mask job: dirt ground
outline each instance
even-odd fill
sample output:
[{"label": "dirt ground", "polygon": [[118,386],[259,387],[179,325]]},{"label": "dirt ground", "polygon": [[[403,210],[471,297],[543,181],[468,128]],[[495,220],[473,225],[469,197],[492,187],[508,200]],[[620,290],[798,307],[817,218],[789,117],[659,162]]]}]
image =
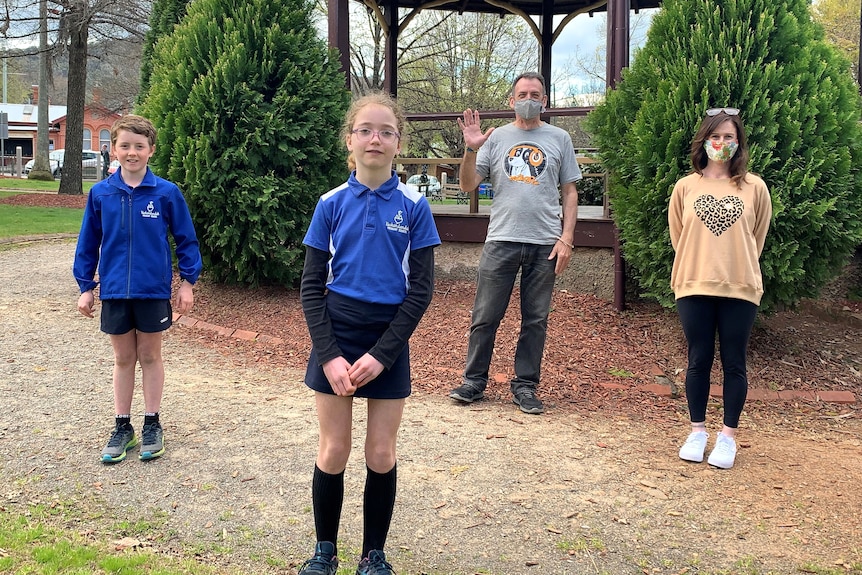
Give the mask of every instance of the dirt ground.
[{"label": "dirt ground", "polygon": [[[684,366],[684,345],[673,315],[644,305],[619,314],[602,300],[561,292],[556,295],[542,390],[549,411],[541,416],[523,415],[511,402],[507,385],[517,314],[507,315],[492,368],[495,378],[487,400],[470,406],[455,405],[445,394],[457,379],[466,349],[465,333],[472,294],[468,283],[440,281],[432,307],[412,341],[415,393],[408,402],[399,441],[399,493],[387,553],[399,574],[507,574],[862,573],[862,427],[858,406],[805,401],[749,403],[742,418],[737,465],[728,472],[679,460],[676,453],[686,433],[685,398],[660,397],[641,388],[654,381],[650,369],[656,364],[675,378]],[[65,508],[65,526],[101,542],[131,541],[165,555],[191,557],[231,573],[294,573],[314,544],[309,488],[317,438],[312,396],[301,382],[308,342],[295,294],[280,289],[236,290],[200,283],[193,316],[214,324],[255,331],[280,340],[247,342],[206,329],[175,326],[164,337],[167,380],[163,409],[168,451],[161,459],[144,464],[135,455],[117,466],[102,466],[97,457],[111,425],[111,350],[97,323],[76,313],[77,290],[69,273],[75,246],[67,242],[35,242],[0,251],[0,394],[4,405],[0,426],[0,511],[22,512],[37,502]],[[752,388],[846,390],[862,397],[860,330],[839,312],[837,322],[806,311],[775,315],[759,323],[752,342]],[[363,402],[357,404],[353,455],[346,474],[346,497],[339,546],[345,573],[352,573],[361,541]],[[720,401],[709,409],[711,441],[720,425]],[[142,405],[139,391],[133,408],[138,420]]]}]

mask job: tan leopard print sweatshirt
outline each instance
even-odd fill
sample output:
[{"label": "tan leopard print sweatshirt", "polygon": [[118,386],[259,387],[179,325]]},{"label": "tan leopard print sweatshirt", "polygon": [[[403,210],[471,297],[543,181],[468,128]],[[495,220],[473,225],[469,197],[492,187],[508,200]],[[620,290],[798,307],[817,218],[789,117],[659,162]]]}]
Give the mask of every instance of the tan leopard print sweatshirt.
[{"label": "tan leopard print sweatshirt", "polygon": [[668,218],[671,241],[675,254],[671,277],[671,287],[677,299],[688,296],[701,295],[742,299],[759,305],[763,292],[763,283],[759,262],[772,215],[772,204],[767,186],[759,176],[749,173],[739,188],[728,179],[712,179],[693,172],[676,183],[669,202]]}]

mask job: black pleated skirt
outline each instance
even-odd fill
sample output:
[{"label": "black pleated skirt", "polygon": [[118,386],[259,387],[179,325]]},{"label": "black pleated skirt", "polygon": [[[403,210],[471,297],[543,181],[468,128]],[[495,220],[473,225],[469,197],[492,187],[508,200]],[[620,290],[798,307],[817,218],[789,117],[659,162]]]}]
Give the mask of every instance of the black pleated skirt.
[{"label": "black pleated skirt", "polygon": [[[331,321],[335,338],[346,360],[352,364],[374,346],[388,327],[398,310],[399,305],[371,304],[330,292],[326,296],[327,310]],[[356,391],[354,396],[377,399],[398,399],[408,397],[411,393],[411,384],[409,358],[409,346],[405,345],[403,350],[390,369],[385,369],[379,376]],[[312,347],[305,378],[306,385],[312,389],[324,393],[335,394],[318,361],[316,351]]]}]

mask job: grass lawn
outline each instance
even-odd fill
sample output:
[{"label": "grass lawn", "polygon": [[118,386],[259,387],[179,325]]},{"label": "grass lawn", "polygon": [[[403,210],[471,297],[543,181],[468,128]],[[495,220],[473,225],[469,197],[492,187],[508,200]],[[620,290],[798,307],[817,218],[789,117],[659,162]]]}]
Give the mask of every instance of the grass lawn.
[{"label": "grass lawn", "polygon": [[[21,178],[7,177],[0,177],[0,190],[7,191],[13,190],[28,191],[59,191],[60,180],[47,181],[31,180]],[[90,189],[96,182],[94,181],[83,181],[83,190],[84,194],[88,193]]]},{"label": "grass lawn", "polygon": [[96,541],[64,527],[63,516],[71,516],[70,522],[78,521],[73,510],[65,509],[62,502],[55,506],[31,505],[26,514],[4,512],[0,517],[0,572],[17,573],[67,574],[72,575],[98,573],[107,573],[131,575],[214,575],[218,573],[234,573],[234,570],[221,570],[198,563],[193,559],[167,557],[155,554],[143,545],[148,538],[135,536],[117,537],[117,542],[105,537],[98,537]]},{"label": "grass lawn", "polygon": [[[64,233],[79,233],[83,213],[83,209],[31,207],[0,204],[0,238],[6,238],[18,236]],[[6,197],[15,194],[8,192],[0,192],[0,197]]]}]

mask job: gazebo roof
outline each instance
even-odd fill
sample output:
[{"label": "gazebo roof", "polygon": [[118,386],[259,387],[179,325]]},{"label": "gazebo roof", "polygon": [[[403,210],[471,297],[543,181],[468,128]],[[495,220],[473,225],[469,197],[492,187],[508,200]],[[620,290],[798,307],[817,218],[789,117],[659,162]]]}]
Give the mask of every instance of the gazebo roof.
[{"label": "gazebo roof", "polygon": [[[567,15],[575,13],[583,13],[602,12],[606,11],[607,0],[511,0],[507,1],[491,0],[394,0],[398,7],[406,9],[440,10],[462,12],[460,13],[473,12],[504,15],[512,14],[513,10],[531,15],[541,15],[543,10],[543,5],[549,4],[554,15]],[[636,12],[641,9],[650,8],[657,8],[661,6],[661,0],[631,0],[631,10]],[[366,5],[377,5],[381,10],[387,4],[386,0],[356,0]]]}]

